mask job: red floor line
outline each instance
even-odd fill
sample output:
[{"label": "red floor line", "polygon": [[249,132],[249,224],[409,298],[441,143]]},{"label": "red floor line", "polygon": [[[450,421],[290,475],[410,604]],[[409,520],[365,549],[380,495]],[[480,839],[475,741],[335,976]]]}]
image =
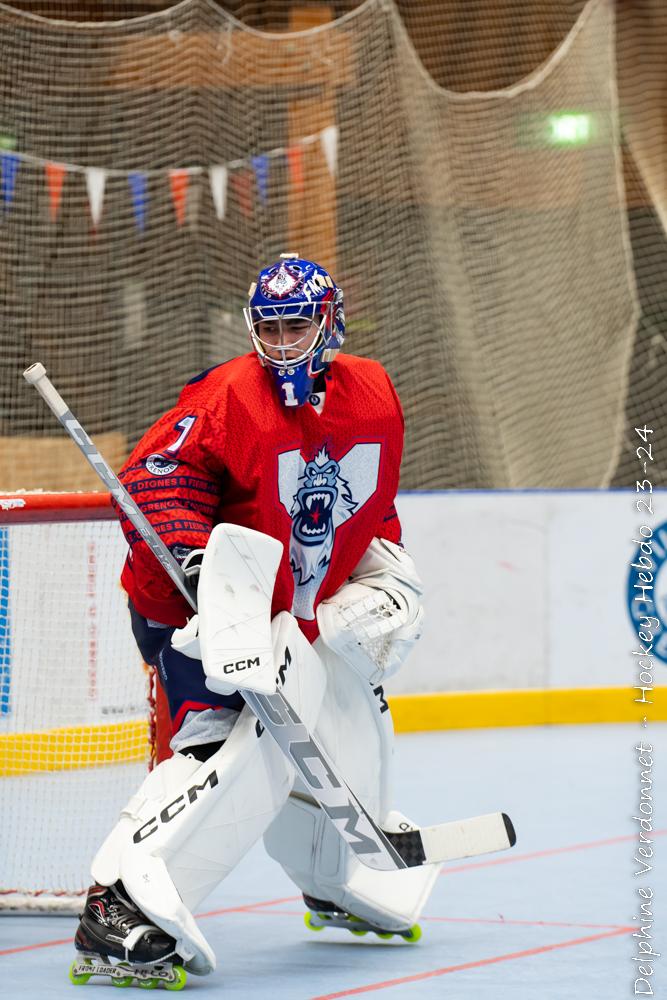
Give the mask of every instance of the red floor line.
[{"label": "red floor line", "polygon": [[[523,854],[512,854],[508,856],[484,861],[467,863],[455,866],[446,866],[440,874],[445,876],[454,873],[493,866],[508,864],[559,854],[632,841],[637,839],[637,834],[631,834],[596,841],[572,845]],[[667,829],[652,831],[651,837],[663,836],[667,834]]]},{"label": "red floor line", "polygon": [[57,946],[66,944],[73,945],[73,935],[68,938],[26,945],[8,949],[0,950],[0,956],[4,956],[42,948]]},{"label": "red floor line", "polygon": [[311,1000],[333,1000],[388,988],[393,986],[416,982],[452,973],[545,953],[556,950],[588,943],[622,934],[633,933],[635,927],[624,927],[616,930],[525,950],[433,970],[427,972],[371,984],[329,994],[312,997]]},{"label": "red floor line", "polygon": [[283,903],[293,902],[302,899],[301,895],[286,897],[271,900],[225,908],[218,909],[202,913],[198,913],[194,915],[198,919],[231,913],[242,912],[252,912],[262,908],[271,907]]},{"label": "red floor line", "polygon": [[[301,899],[301,895],[281,898],[233,907],[225,908],[195,915],[198,919],[227,913],[244,912],[251,912],[264,907],[270,907],[281,903],[290,902]],[[42,948],[73,944],[73,936],[67,938],[30,944],[8,949],[0,950],[0,957],[18,953]]]},{"label": "red floor line", "polygon": [[460,923],[503,924],[514,926],[549,927],[570,927],[575,928],[620,930],[625,929],[627,925],[568,922],[535,920],[534,921],[498,918],[493,919],[485,918],[442,917],[434,916],[423,916],[420,920],[427,921]]},{"label": "red floor line", "polygon": [[[554,927],[611,930],[619,930],[624,929],[626,925],[616,924],[585,923],[564,921],[524,920],[497,918],[476,918],[429,916],[422,916],[419,922],[445,922],[455,924],[463,923],[536,927]],[[306,910],[272,909],[265,914],[295,917],[302,916]]]},{"label": "red floor line", "polygon": [[[582,923],[576,922],[531,920],[521,920],[498,918],[472,918],[454,917],[422,916],[419,922],[446,922],[456,924],[463,923],[537,927],[555,927],[570,928],[616,930],[625,929],[626,925],[616,924]],[[273,916],[274,915],[294,917],[304,916],[305,908],[300,910],[274,909],[263,911],[263,915]],[[237,912],[242,911],[243,907],[238,909],[230,912]]]}]

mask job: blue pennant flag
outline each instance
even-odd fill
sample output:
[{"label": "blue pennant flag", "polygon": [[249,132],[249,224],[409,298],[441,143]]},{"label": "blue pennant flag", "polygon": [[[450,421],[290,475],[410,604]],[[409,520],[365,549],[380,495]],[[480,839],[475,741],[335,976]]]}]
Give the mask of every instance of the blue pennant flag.
[{"label": "blue pennant flag", "polygon": [[131,189],[135,219],[137,226],[142,233],[145,231],[148,202],[147,179],[147,175],[142,172],[133,172],[128,175],[128,180]]},{"label": "blue pennant flag", "polygon": [[252,164],[255,174],[258,192],[261,200],[264,205],[267,201],[268,191],[269,160],[268,155],[259,155],[252,158]]},{"label": "blue pennant flag", "polygon": [[14,194],[16,176],[20,161],[18,155],[10,152],[2,152],[0,155],[0,170],[1,174],[0,189],[2,199],[5,209],[8,209],[13,200]]}]

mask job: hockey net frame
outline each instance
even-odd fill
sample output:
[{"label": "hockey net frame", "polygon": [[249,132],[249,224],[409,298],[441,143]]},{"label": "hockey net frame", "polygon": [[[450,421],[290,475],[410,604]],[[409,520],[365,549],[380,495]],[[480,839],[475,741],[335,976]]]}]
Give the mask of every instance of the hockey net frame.
[{"label": "hockey net frame", "polygon": [[[140,660],[118,665],[120,689],[124,677],[131,676],[131,690],[145,689],[145,729],[142,717],[108,721],[103,715],[92,724],[43,725],[40,721],[39,696],[34,699],[36,718],[30,719],[31,697],[20,698],[22,686],[28,691],[22,673],[45,674],[40,661],[25,655],[29,647],[17,641],[18,653],[12,648],[12,635],[28,626],[21,618],[22,585],[12,579],[12,562],[19,564],[15,575],[25,581],[26,543],[12,542],[32,528],[34,538],[52,538],[57,559],[65,531],[81,537],[112,535],[114,550],[123,549],[123,536],[97,522],[114,522],[117,518],[108,493],[63,493],[21,492],[0,494],[0,802],[4,804],[5,822],[0,841],[5,841],[0,852],[0,912],[43,911],[69,913],[79,909],[87,888],[85,872],[102,837],[107,833],[118,809],[133,792],[145,764],[149,768],[169,754],[170,725],[167,704],[153,669],[144,664],[144,677],[134,677],[134,669],[142,670]],[[101,790],[108,775],[115,797],[114,811],[101,823],[91,823],[95,829],[87,840],[82,832],[82,870],[76,886],[59,884],[57,836],[49,832],[53,812],[58,812],[58,804],[48,796],[56,795],[69,801],[67,787],[85,773],[85,782],[99,773]],[[91,613],[99,619],[108,614],[116,616],[122,596],[115,571],[99,566],[101,596]],[[30,885],[30,875],[36,858],[54,852],[54,877]],[[8,858],[18,851],[26,854],[20,864],[29,874],[25,880],[7,877],[20,866]],[[26,829],[26,813],[36,818],[34,839],[21,836],[21,829]],[[117,621],[112,630],[124,633],[123,644],[131,642],[128,622]],[[61,595],[64,619],[69,596],[66,572],[64,590]],[[63,656],[67,657],[67,637],[58,633]],[[130,737],[120,742],[115,735],[124,730]],[[89,637],[72,635],[74,642],[90,641]],[[100,557],[106,550],[107,541],[100,543]],[[59,781],[66,787],[58,794]],[[101,637],[106,626],[100,621]],[[63,565],[68,557],[65,545]],[[112,602],[103,598],[110,593]]]}]

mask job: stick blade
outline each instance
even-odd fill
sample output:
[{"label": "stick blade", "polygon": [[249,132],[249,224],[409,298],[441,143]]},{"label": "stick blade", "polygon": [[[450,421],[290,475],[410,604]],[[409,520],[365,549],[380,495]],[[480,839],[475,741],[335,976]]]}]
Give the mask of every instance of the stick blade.
[{"label": "stick blade", "polygon": [[426,863],[441,863],[508,849],[516,844],[516,835],[512,822],[506,814],[498,812],[463,820],[422,828],[421,833]]}]

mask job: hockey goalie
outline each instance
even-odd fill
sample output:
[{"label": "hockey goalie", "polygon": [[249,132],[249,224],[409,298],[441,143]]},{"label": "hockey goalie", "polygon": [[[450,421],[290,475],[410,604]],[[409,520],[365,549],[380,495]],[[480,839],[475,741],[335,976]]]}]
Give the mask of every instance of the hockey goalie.
[{"label": "hockey goalie", "polygon": [[206,975],[217,962],[192,913],[263,835],[266,848],[303,893],[311,927],[330,925],[418,937],[416,924],[440,869],[422,854],[420,863],[385,872],[366,866],[330,820],[284,753],[251,711],[241,692],[282,693],[370,815],[388,837],[415,827],[391,807],[392,724],[382,685],[403,663],[419,637],[423,618],[421,584],[412,560],[403,547],[395,504],[403,440],[403,416],[395,389],[380,363],[340,353],[345,333],[343,293],[323,266],[285,253],[252,283],[245,316],[254,350],[200,374],[184,387],[176,406],[151,427],[131,454],[119,478],[182,567],[199,609],[195,615],[122,510],[118,510],[130,549],[121,579],[128,596],[133,631],[144,659],[155,667],[167,698],[173,727],[172,757],[156,766],[130,800],[92,862],[92,884],[74,941],[79,955],[71,977],[78,983],[101,971],[119,985],[165,985],[176,990],[185,982],[185,970]]}]

